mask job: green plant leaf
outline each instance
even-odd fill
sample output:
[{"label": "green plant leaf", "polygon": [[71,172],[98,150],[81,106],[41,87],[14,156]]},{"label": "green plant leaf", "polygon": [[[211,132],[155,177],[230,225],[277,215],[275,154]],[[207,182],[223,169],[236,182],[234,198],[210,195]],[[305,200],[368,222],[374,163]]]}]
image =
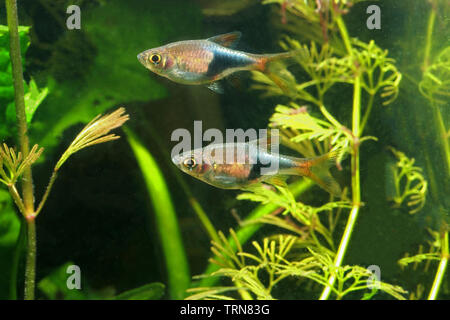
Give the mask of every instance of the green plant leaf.
[{"label": "green plant leaf", "polygon": [[168,278],[169,295],[173,299],[182,299],[186,296],[186,291],[190,283],[190,274],[186,255],[172,201],[164,178],[156,162],[151,154],[138,139],[130,129],[124,128],[129,142],[143,175],[154,210],[156,221],[159,231],[162,248],[164,253]]},{"label": "green plant leaf", "polygon": [[[0,136],[7,137],[11,135],[14,129],[16,118],[14,99],[14,90],[11,69],[11,63],[9,53],[9,32],[7,26],[0,25],[0,105],[6,106],[6,108],[0,111],[0,118],[4,117],[0,123]],[[24,82],[25,103],[27,122],[30,123],[38,107],[48,94],[48,88],[45,88],[40,91],[32,78],[29,84]],[[28,27],[19,26],[19,34],[22,58],[24,57],[30,42],[28,34],[30,28]]]},{"label": "green plant leaf", "polygon": [[[24,84],[24,88],[25,92],[24,96],[25,104],[25,111],[28,125],[30,124],[33,117],[37,109],[42,102],[46,97],[49,91],[50,90],[46,87],[41,90],[38,88],[33,78],[28,85]],[[15,123],[16,119],[16,114],[14,101],[8,104],[6,111],[6,118],[9,123]]]},{"label": "green plant leaf", "polygon": [[41,92],[38,88],[34,80],[32,78],[27,89],[29,89],[27,93],[26,92],[24,96],[25,102],[25,109],[27,121],[29,123],[31,123],[32,118],[38,107],[40,105],[47,95],[49,91],[47,87],[42,89]]},{"label": "green plant leaf", "polygon": [[152,283],[130,290],[124,292],[113,298],[116,300],[158,300],[163,296],[165,287],[164,284],[156,282],[157,283]]}]

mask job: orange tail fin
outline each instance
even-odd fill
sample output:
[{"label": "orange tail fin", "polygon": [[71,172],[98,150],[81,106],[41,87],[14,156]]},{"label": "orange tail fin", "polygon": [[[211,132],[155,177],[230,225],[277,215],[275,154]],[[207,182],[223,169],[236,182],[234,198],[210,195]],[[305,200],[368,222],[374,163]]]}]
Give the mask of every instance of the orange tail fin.
[{"label": "orange tail fin", "polygon": [[337,153],[336,151],[332,151],[316,158],[308,159],[299,159],[296,169],[300,175],[306,176],[311,179],[328,192],[333,195],[339,197],[341,196],[341,189],[339,185],[329,172],[330,167],[335,164]]},{"label": "orange tail fin", "polygon": [[258,60],[257,66],[258,70],[264,73],[268,72],[270,70],[268,70],[270,66],[273,62],[275,62],[288,59],[293,57],[294,53],[295,52],[282,52],[284,53],[269,54],[261,55],[259,59]]}]

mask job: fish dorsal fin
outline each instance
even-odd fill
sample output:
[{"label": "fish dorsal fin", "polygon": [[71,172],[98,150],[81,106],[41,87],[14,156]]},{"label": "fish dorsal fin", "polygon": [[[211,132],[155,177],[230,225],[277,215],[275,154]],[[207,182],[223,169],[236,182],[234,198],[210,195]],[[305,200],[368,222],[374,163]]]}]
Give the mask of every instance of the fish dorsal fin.
[{"label": "fish dorsal fin", "polygon": [[241,37],[241,32],[237,31],[232,32],[211,37],[205,40],[210,41],[216,43],[222,46],[230,48],[234,48],[237,44],[239,41]]}]

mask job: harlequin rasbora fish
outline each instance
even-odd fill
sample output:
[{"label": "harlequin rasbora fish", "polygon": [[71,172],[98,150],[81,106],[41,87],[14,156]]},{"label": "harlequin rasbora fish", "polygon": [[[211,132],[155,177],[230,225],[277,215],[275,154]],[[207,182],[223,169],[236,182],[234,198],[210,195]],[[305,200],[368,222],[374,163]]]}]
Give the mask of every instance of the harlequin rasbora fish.
[{"label": "harlequin rasbora fish", "polygon": [[[205,147],[185,152],[172,158],[173,163],[184,172],[202,181],[219,188],[226,189],[247,189],[255,184],[263,182],[279,185],[285,175],[296,175],[308,177],[328,192],[336,196],[340,196],[341,192],[339,185],[329,173],[329,169],[336,157],[336,151],[332,151],[323,155],[313,158],[297,158],[270,152],[252,142],[242,143],[211,144]],[[225,156],[231,154],[229,158]]]},{"label": "harlequin rasbora fish", "polygon": [[233,49],[241,37],[241,33],[237,31],[201,40],[191,40],[175,42],[159,47],[147,50],[141,53],[137,56],[139,61],[147,68],[157,74],[166,77],[175,82],[191,85],[205,85],[212,90],[219,93],[223,93],[223,89],[217,81],[237,71],[248,70],[256,70],[264,73],[282,89],[286,91],[292,90],[293,84],[286,81],[283,77],[282,72],[278,72],[275,62],[292,57],[295,53],[289,52],[274,54],[253,54],[240,51]]}]

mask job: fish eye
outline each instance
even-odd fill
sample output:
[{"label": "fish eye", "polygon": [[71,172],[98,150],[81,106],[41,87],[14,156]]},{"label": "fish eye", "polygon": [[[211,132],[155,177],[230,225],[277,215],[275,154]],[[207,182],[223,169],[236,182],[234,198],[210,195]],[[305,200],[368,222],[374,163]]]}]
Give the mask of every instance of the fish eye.
[{"label": "fish eye", "polygon": [[183,165],[187,168],[191,170],[197,166],[196,160],[193,158],[188,158],[183,161]]},{"label": "fish eye", "polygon": [[154,54],[150,56],[150,61],[154,63],[154,64],[158,64],[161,60],[161,55],[157,54]]}]

